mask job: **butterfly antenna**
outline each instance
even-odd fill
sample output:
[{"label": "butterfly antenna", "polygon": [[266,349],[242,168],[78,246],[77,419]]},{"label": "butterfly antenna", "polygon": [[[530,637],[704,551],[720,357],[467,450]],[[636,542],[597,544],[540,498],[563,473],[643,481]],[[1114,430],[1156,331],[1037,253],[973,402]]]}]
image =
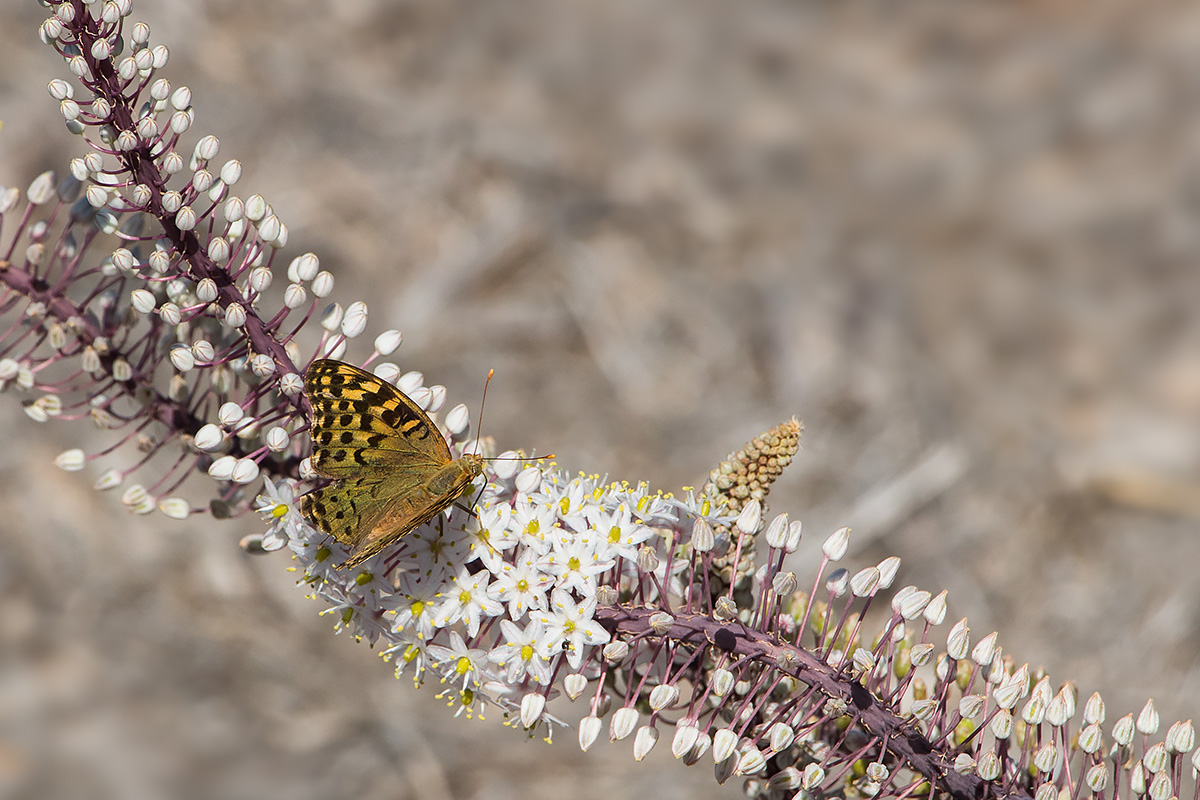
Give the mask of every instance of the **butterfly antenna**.
[{"label": "butterfly antenna", "polygon": [[[486,380],[480,407],[478,422],[478,426],[476,430],[476,439],[479,443],[479,449],[482,450],[481,436],[483,412],[486,401],[487,390],[491,380],[494,375],[494,369],[490,369]],[[515,460],[525,460],[552,459],[556,457],[554,453],[542,456],[524,457],[519,457]],[[505,459],[488,458],[489,461]]]},{"label": "butterfly antenna", "polygon": [[494,369],[489,369],[489,373],[485,381],[485,385],[481,402],[476,433],[476,439],[479,440],[481,436],[483,412],[486,401],[487,390],[491,380],[494,375]]}]

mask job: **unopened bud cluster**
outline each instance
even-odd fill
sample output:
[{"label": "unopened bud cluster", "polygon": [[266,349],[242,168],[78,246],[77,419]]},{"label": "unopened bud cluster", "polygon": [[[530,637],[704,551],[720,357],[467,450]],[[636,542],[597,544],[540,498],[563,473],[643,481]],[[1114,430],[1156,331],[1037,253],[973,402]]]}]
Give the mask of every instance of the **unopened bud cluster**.
[{"label": "unopened bud cluster", "polygon": [[[368,327],[366,305],[325,305],[334,281],[312,253],[293,258],[284,268],[275,262],[288,237],[287,228],[261,196],[236,194],[243,168],[237,160],[217,161],[221,145],[215,136],[192,133],[197,117],[189,91],[161,74],[169,59],[166,46],[152,44],[146,23],[130,23],[131,2],[47,3],[53,13],[40,27],[41,38],[64,58],[72,80],[54,79],[47,86],[70,132],[79,136],[87,151],[70,162],[70,174],[62,180],[47,171],[24,192],[0,188],[0,284],[7,290],[0,311],[11,321],[0,334],[0,388],[19,395],[30,417],[40,422],[87,417],[108,434],[98,453],[71,447],[55,460],[64,470],[82,470],[98,459],[119,463],[98,473],[95,486],[102,490],[120,489],[122,502],[134,513],[160,512],[175,519],[208,509],[223,517],[249,509],[263,475],[299,477],[307,418],[300,371],[314,354],[338,354]],[[189,500],[183,482],[199,471],[219,482],[217,497],[199,506]],[[396,349],[398,333],[381,335],[374,358]],[[308,344],[302,348],[295,337],[303,331]]]}]

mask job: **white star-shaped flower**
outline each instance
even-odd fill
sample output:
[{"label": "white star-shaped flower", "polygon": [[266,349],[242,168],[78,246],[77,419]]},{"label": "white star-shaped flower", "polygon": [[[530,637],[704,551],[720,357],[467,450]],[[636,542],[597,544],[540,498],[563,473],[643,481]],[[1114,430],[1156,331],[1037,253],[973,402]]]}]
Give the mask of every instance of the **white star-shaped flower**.
[{"label": "white star-shaped flower", "polygon": [[576,602],[569,592],[556,588],[552,596],[550,611],[539,615],[546,627],[542,642],[542,654],[548,658],[558,651],[565,649],[568,662],[573,669],[578,669],[588,647],[607,643],[610,638],[608,633],[593,617],[597,604],[594,596],[585,597],[582,601]]},{"label": "white star-shaped flower", "polygon": [[545,653],[543,641],[546,635],[545,625],[541,619],[533,619],[523,628],[508,620],[501,620],[500,627],[506,641],[488,653],[488,659],[505,671],[505,678],[509,684],[519,684],[528,675],[542,685],[548,685],[551,679],[550,658]]},{"label": "white star-shaped flower", "polygon": [[434,615],[434,624],[438,627],[446,627],[460,620],[466,620],[468,636],[473,637],[478,633],[483,615],[498,616],[503,613],[503,607],[496,595],[497,589],[490,585],[491,574],[484,569],[473,575],[465,566],[460,568],[458,576],[442,592],[445,596]]}]

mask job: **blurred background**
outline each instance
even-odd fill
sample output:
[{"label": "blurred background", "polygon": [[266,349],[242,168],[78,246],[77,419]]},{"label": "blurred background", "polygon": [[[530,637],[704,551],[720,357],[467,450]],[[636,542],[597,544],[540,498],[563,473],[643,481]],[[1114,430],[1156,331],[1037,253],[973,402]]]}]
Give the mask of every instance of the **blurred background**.
[{"label": "blurred background", "polygon": [[[395,359],[476,408],[488,368],[496,369],[483,428],[502,446],[554,451],[564,466],[668,489],[697,484],[730,449],[794,414],[806,424],[801,453],[770,497],[771,507],[805,521],[806,541],[793,566],[806,584],[821,540],[840,525],[855,527],[850,570],[901,555],[900,585],[950,591],[951,619],[968,616],[975,639],[997,629],[1005,651],[1106,698],[1110,723],[1154,697],[1165,727],[1200,711],[1200,224],[1200,7],[1182,2],[766,2],[579,0],[240,3],[164,0],[135,6],[173,56],[162,76],[193,89],[198,135],[213,133],[246,168],[239,194],[262,193],[291,228],[287,258],[312,249],[338,278],[337,301],[369,300],[372,333],[398,326],[406,338]],[[62,474],[50,462],[64,448],[101,442],[85,424],[34,425],[10,396],[0,408],[0,797],[187,798],[733,798],[738,785],[715,786],[709,764],[685,770],[662,742],[647,763],[634,764],[629,740],[581,755],[569,730],[548,747],[488,721],[458,719],[345,636],[302,594],[284,556],[246,557],[236,543],[259,523],[128,517],[116,496],[92,492],[93,473]],[[19,185],[81,153],[44,88],[66,68],[35,36],[44,10],[31,2],[0,7],[0,184]]]}]

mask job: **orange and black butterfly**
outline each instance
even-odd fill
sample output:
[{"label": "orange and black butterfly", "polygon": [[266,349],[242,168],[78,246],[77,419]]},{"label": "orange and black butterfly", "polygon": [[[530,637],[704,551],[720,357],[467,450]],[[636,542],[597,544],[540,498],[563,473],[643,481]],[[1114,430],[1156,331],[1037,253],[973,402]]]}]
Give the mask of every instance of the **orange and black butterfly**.
[{"label": "orange and black butterfly", "polygon": [[318,474],[337,482],[302,497],[301,512],[351,551],[342,567],[353,567],[374,556],[422,524],[428,522],[471,488],[472,481],[482,473],[483,457],[469,453],[455,460],[441,431],[413,401],[393,385],[353,365],[335,360],[319,359],[308,368],[304,387],[312,408],[311,440],[313,468]]}]

